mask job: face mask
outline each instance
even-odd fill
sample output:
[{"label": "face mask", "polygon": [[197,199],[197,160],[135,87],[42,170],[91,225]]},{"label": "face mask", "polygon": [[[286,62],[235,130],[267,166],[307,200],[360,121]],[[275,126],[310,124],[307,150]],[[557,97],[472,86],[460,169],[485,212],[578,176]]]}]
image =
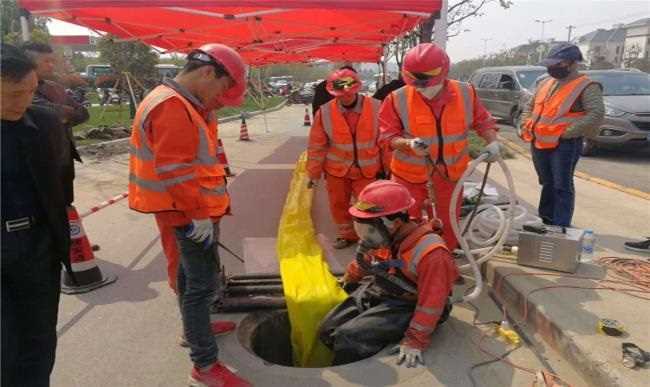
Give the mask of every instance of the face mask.
[{"label": "face mask", "polygon": [[392,239],[390,231],[393,227],[394,221],[391,221],[385,218],[381,218],[371,221],[365,222],[354,221],[354,229],[360,239],[361,245],[368,249],[377,249],[383,247],[390,246]]},{"label": "face mask", "polygon": [[563,79],[567,77],[568,77],[571,72],[569,68],[567,67],[549,67],[547,70],[550,76],[556,79]]},{"label": "face mask", "polygon": [[432,86],[421,88],[417,88],[417,91],[423,96],[427,99],[432,99],[439,94],[443,87],[443,83]]}]

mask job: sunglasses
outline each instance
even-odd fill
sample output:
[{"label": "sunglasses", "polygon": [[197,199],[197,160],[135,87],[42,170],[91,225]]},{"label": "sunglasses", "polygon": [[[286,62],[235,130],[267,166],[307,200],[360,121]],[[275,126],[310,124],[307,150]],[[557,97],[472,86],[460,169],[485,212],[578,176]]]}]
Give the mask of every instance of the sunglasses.
[{"label": "sunglasses", "polygon": [[442,69],[443,68],[439,67],[432,70],[425,72],[412,72],[405,70],[404,69],[404,74],[415,80],[423,81],[427,81],[438,76],[442,73]]},{"label": "sunglasses", "polygon": [[353,78],[343,78],[335,80],[332,83],[332,88],[335,90],[344,90],[353,87],[357,82],[358,81]]},{"label": "sunglasses", "polygon": [[223,64],[217,61],[211,56],[203,51],[199,50],[194,50],[188,54],[187,59],[188,61],[193,60],[209,65],[212,65],[215,69],[215,74],[219,76],[219,73],[223,73],[227,74],[229,78],[233,79],[232,78]]}]

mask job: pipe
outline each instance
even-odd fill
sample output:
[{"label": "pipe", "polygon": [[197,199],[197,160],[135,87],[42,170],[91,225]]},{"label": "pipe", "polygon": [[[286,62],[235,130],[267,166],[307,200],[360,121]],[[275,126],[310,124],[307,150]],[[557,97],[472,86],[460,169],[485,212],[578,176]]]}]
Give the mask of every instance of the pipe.
[{"label": "pipe", "polygon": [[286,309],[286,302],[284,297],[266,296],[255,296],[253,297],[232,297],[224,298],[213,304],[211,313],[239,313],[257,311],[265,309]]},{"label": "pipe", "polygon": [[[509,203],[507,211],[507,216],[503,215],[503,210],[495,206],[499,220],[499,226],[495,234],[488,240],[497,244],[491,248],[483,248],[476,250],[472,250],[469,245],[468,240],[461,234],[459,221],[456,217],[456,211],[457,207],[465,180],[473,173],[479,164],[487,159],[488,154],[481,154],[478,158],[472,161],[456,185],[451,197],[451,204],[449,210],[449,215],[452,229],[469,263],[465,265],[460,266],[459,270],[464,270],[471,269],[476,283],[474,288],[471,293],[463,297],[463,301],[470,301],[475,299],[481,294],[483,287],[483,280],[479,265],[486,261],[501,250],[510,231],[514,217],[514,210],[516,202],[516,198],[514,182],[511,173],[503,159],[498,158],[497,162],[503,171],[506,178],[508,187]],[[484,254],[479,260],[474,258],[474,254]],[[469,226],[471,230],[471,224]]]},{"label": "pipe", "polygon": [[242,294],[247,295],[262,295],[279,294],[283,294],[283,287],[280,285],[268,285],[264,286],[243,286],[227,287],[223,292],[229,296],[232,295],[238,295]]}]

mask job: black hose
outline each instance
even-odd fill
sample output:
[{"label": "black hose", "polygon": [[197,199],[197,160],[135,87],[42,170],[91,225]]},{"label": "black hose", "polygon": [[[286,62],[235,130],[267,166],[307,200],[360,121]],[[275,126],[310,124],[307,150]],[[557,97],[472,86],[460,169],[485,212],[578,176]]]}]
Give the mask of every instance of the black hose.
[{"label": "black hose", "polygon": [[486,170],[484,174],[477,200],[475,204],[474,208],[470,216],[469,220],[466,224],[461,236],[464,236],[467,232],[477,213],[477,211],[484,193],[484,189],[486,185],[488,176],[492,163],[487,163]]}]

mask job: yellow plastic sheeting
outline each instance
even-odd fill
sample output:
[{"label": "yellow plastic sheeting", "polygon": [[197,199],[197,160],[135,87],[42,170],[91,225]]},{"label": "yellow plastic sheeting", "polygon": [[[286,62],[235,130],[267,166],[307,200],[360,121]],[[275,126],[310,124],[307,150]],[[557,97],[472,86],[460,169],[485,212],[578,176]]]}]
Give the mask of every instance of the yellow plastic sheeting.
[{"label": "yellow plastic sheeting", "polygon": [[338,285],[334,276],[330,273],[328,265],[324,258],[322,250],[316,239],[311,213],[313,190],[307,188],[308,178],[306,171],[306,151],[300,157],[293,175],[281,218],[278,233],[277,251],[285,296],[291,325],[291,339],[295,365],[301,367],[322,367],[331,365],[332,352],[319,341],[317,331],[322,318],[335,306],[344,300],[347,295]]}]

